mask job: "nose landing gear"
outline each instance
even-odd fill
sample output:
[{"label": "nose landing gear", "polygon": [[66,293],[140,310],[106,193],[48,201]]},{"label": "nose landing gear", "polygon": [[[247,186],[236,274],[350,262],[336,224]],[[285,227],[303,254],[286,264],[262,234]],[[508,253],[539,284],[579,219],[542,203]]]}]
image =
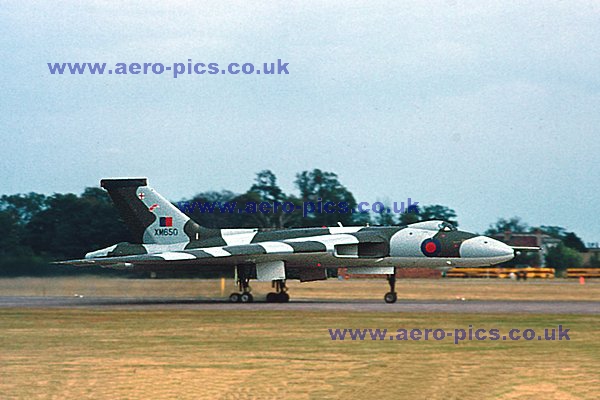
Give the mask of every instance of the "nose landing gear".
[{"label": "nose landing gear", "polygon": [[387,275],[387,279],[390,287],[390,292],[386,293],[384,297],[384,301],[387,303],[395,303],[397,300],[397,294],[395,290],[396,277],[395,273]]}]

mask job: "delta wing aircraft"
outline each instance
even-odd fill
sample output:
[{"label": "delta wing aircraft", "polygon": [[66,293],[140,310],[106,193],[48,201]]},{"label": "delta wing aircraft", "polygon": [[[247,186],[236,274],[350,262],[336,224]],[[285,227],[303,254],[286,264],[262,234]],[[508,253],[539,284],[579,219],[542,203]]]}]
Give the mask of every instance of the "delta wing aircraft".
[{"label": "delta wing aircraft", "polygon": [[252,302],[253,298],[249,284],[250,280],[272,281],[275,291],[267,295],[267,302],[289,302],[286,280],[313,281],[327,279],[326,269],[344,267],[351,273],[386,275],[391,290],[384,295],[385,302],[394,303],[398,299],[395,289],[396,267],[420,267],[444,270],[455,267],[488,266],[507,261],[514,257],[514,250],[506,244],[488,237],[457,230],[453,225],[443,221],[427,221],[404,226],[343,227],[280,229],[208,229],[197,224],[149,186],[145,178],[130,179],[103,179],[100,186],[106,189],[132,234],[134,243],[121,243],[86,254],[84,259],[64,261],[60,263],[79,266],[97,265],[108,268],[158,272],[183,269],[193,271],[220,268],[234,270],[239,291],[230,295],[231,302]]}]

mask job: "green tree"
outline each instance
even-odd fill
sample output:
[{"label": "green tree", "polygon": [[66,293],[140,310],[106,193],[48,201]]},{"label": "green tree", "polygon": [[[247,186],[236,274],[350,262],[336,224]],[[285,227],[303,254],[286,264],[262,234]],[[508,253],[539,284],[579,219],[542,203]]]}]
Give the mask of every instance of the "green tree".
[{"label": "green tree", "polygon": [[399,221],[400,225],[408,225],[421,221],[420,216],[420,209],[418,205],[412,205],[403,213],[399,214]]},{"label": "green tree", "polygon": [[[313,203],[316,209],[319,202],[324,203],[329,201],[339,204],[341,201],[347,203],[349,209],[356,209],[357,203],[351,192],[343,185],[339,181],[338,176],[334,173],[321,171],[320,169],[315,169],[311,171],[305,171],[296,175],[295,183],[300,193],[300,201]],[[305,226],[333,226],[340,222],[345,225],[351,225],[354,223],[363,223],[370,220],[368,213],[345,213],[335,212],[330,214],[323,212],[315,212],[301,219],[301,224]]]},{"label": "green tree", "polygon": [[[285,194],[277,184],[277,180],[275,174],[269,170],[263,170],[256,175],[255,182],[246,194],[248,200],[256,203],[267,202],[273,207],[271,212],[266,213],[258,212],[248,216],[257,223],[259,227],[282,228],[291,226],[299,222],[301,215],[298,211],[284,212],[282,207],[284,203],[292,203],[294,207],[301,206],[301,201],[294,196]],[[275,203],[278,203],[282,206],[277,206],[277,212],[275,209]],[[289,211],[291,207],[285,209]]]},{"label": "green tree", "polygon": [[60,272],[61,268],[48,266],[48,261],[58,259],[81,257],[87,252],[125,240],[129,237],[114,208],[106,192],[98,188],[87,188],[80,197],[73,194],[46,196],[34,193],[5,196],[0,197],[0,222],[8,234],[0,240],[0,273],[7,275],[36,275]]},{"label": "green tree", "polygon": [[566,246],[562,243],[560,243],[553,247],[549,248],[545,257],[546,263],[547,266],[556,270],[558,275],[565,271],[568,268],[576,268],[581,266],[582,262],[582,256],[575,250]]},{"label": "green tree", "polygon": [[[397,225],[399,221],[397,221],[394,213],[389,213],[384,210],[384,211],[380,213],[376,213],[374,217],[374,222],[376,225],[387,226]],[[386,204],[390,204],[390,202],[386,200],[387,201],[381,201],[381,203]]]},{"label": "green tree", "polygon": [[586,246],[585,245],[581,239],[573,232],[567,232],[563,238],[563,242],[567,247],[571,248],[580,252],[586,252],[587,250]]},{"label": "green tree", "polygon": [[5,211],[13,213],[16,216],[18,223],[23,225],[29,222],[33,216],[45,208],[46,197],[45,195],[31,192],[27,194],[3,195],[0,199],[0,211]]},{"label": "green tree", "polygon": [[229,228],[242,227],[242,221],[239,215],[223,212],[217,207],[211,212],[207,211],[210,209],[204,207],[205,204],[214,204],[219,203],[223,204],[237,201],[240,195],[227,190],[219,191],[209,191],[200,193],[196,195],[189,201],[185,200],[176,203],[179,209],[200,225],[209,228]]},{"label": "green tree", "polygon": [[45,207],[45,196],[34,193],[5,196],[0,197],[0,225],[3,229],[3,234],[0,238],[0,275],[8,276],[27,275],[36,275],[42,272],[47,272],[47,260],[36,256],[31,248],[27,243],[27,225],[33,216]]},{"label": "green tree", "polygon": [[22,240],[24,233],[24,227],[17,215],[14,211],[4,210],[0,210],[0,227],[2,225],[3,233],[0,237],[0,257],[12,254],[19,248],[22,247]]},{"label": "green tree", "polygon": [[440,220],[446,221],[453,224],[453,225],[458,226],[458,224],[456,212],[448,207],[440,205],[427,205],[422,207],[418,215],[419,215],[419,221]]},{"label": "green tree", "polygon": [[564,245],[580,252],[586,252],[587,248],[581,239],[573,232],[568,232],[565,228],[558,226],[550,226],[542,225],[540,228],[541,231],[557,239],[561,239]]},{"label": "green tree", "polygon": [[26,227],[27,232],[26,239],[27,243],[37,254],[46,256],[56,259],[82,257],[85,253],[95,249],[103,248],[116,243],[130,239],[129,233],[119,217],[106,192],[93,188],[89,188],[79,197],[74,194],[56,194],[47,198],[45,209],[32,216]]},{"label": "green tree", "polygon": [[268,170],[264,170],[258,173],[257,173],[254,184],[251,187],[249,191],[252,192],[257,193],[263,201],[267,201],[272,203],[276,201],[280,201],[284,200],[285,196],[282,190],[277,184],[277,180],[275,175],[272,171]]},{"label": "green tree", "polygon": [[544,233],[550,236],[555,238],[562,239],[564,238],[567,232],[566,232],[565,228],[559,226],[555,226],[541,225],[539,229]]},{"label": "green tree", "polygon": [[521,218],[515,216],[509,219],[501,218],[494,224],[487,229],[485,233],[486,235],[490,235],[501,234],[507,231],[510,231],[514,233],[525,233],[529,232],[529,226],[521,220]]}]

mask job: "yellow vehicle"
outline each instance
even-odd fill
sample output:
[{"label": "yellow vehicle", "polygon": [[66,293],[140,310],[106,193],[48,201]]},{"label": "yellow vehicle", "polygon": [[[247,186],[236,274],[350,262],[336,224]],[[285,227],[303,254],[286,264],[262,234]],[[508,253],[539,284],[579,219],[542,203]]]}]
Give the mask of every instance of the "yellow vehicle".
[{"label": "yellow vehicle", "polygon": [[578,278],[582,277],[587,278],[600,278],[600,268],[568,268],[567,271],[567,277],[570,278]]},{"label": "yellow vehicle", "polygon": [[541,279],[554,279],[555,270],[552,268],[535,268],[531,267],[525,268],[497,268],[489,267],[467,268],[462,268],[458,267],[445,272],[444,277],[453,278],[498,278],[502,279],[511,278],[512,274],[518,279],[538,278]]}]

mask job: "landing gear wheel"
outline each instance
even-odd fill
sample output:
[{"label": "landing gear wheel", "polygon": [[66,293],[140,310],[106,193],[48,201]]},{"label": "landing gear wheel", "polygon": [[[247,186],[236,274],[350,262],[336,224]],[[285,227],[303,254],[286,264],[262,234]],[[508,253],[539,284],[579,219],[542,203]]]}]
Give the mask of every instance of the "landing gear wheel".
[{"label": "landing gear wheel", "polygon": [[253,298],[252,294],[248,293],[243,293],[240,295],[240,299],[239,301],[243,303],[249,303],[253,302]]},{"label": "landing gear wheel", "polygon": [[395,303],[397,300],[397,295],[395,289],[396,278],[395,273],[395,269],[393,274],[389,274],[387,278],[390,289],[390,292],[386,293],[384,297],[384,301],[389,304],[390,303]]},{"label": "landing gear wheel", "polygon": [[254,299],[251,293],[251,289],[249,285],[250,277],[249,279],[248,265],[238,265],[236,268],[236,280],[239,292],[237,293],[232,293],[229,298],[231,302],[251,303]]},{"label": "landing gear wheel", "polygon": [[384,297],[384,301],[387,303],[395,303],[397,300],[397,294],[394,292],[387,292]]},{"label": "landing gear wheel", "polygon": [[289,294],[285,292],[282,292],[278,294],[278,302],[285,303],[289,302],[290,298]]},{"label": "landing gear wheel", "polygon": [[277,301],[277,293],[269,292],[266,297],[266,301],[272,303]]},{"label": "landing gear wheel", "polygon": [[266,297],[266,301],[272,303],[285,303],[289,302],[290,298],[289,294],[285,292],[281,292],[277,293],[271,292],[272,293],[268,293]]},{"label": "landing gear wheel", "polygon": [[287,292],[287,288],[285,284],[285,280],[273,280],[272,283],[272,287],[275,288],[276,292],[272,292],[268,293],[266,297],[266,301],[269,302],[285,303],[289,302],[290,298],[289,294]]}]

